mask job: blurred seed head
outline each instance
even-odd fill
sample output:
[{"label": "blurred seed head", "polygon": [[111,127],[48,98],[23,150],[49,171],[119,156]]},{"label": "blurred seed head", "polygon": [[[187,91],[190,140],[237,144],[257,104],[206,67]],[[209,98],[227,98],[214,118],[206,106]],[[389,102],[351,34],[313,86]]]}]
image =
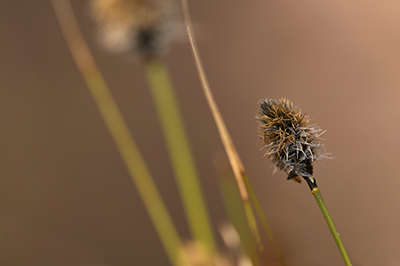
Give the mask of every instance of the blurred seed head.
[{"label": "blurred seed head", "polygon": [[194,241],[188,241],[183,247],[180,253],[178,261],[178,266],[233,266],[229,260],[225,257],[219,254],[212,254],[207,248],[207,247],[198,242]]},{"label": "blurred seed head", "polygon": [[301,110],[286,98],[278,100],[267,99],[259,101],[259,113],[257,118],[260,123],[259,127],[260,137],[265,142],[266,155],[275,165],[274,173],[279,170],[284,170],[288,175],[288,179],[293,179],[301,183],[300,177],[312,177],[313,173],[313,169],[312,162],[316,161],[327,156],[323,153],[318,153],[317,150],[324,146],[319,143],[320,136],[325,132],[315,125],[310,125],[308,115],[302,113]]},{"label": "blurred seed head", "polygon": [[228,249],[233,258],[234,262],[235,260],[235,265],[240,266],[251,266],[253,265],[249,257],[244,251],[242,246],[240,237],[234,226],[229,222],[223,222],[219,227],[219,231],[223,241]]},{"label": "blurred seed head", "polygon": [[91,0],[91,13],[93,20],[98,24],[99,38],[102,45],[111,52],[120,53],[128,53],[141,58],[145,58],[162,55],[166,52],[168,45],[174,34],[174,24],[178,20],[177,9],[175,3],[169,0]]}]

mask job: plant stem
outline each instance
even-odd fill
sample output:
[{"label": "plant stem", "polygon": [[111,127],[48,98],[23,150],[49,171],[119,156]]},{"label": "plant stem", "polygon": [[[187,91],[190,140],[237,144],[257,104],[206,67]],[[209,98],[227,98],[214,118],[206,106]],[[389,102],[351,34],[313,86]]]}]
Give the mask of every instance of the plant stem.
[{"label": "plant stem", "polygon": [[181,0],[187,31],[188,33],[194,59],[204,93],[217,127],[220,137],[225,149],[235,177],[244,206],[246,211],[246,215],[251,231],[253,234],[257,243],[260,247],[262,249],[259,232],[256,224],[254,215],[249,201],[249,197],[241,175],[245,172],[244,167],[237,152],[232,140],[217,106],[212,93],[199,55],[196,43],[191,24],[188,4],[186,0]]},{"label": "plant stem", "polygon": [[184,128],[181,116],[168,73],[166,68],[162,61],[158,59],[149,59],[145,61],[146,73],[158,114],[162,127],[178,185],[187,218],[194,238],[208,245],[211,251],[215,251],[216,246],[212,229],[210,223],[201,189],[201,185],[197,173],[192,154],[190,148],[188,138]]},{"label": "plant stem", "polygon": [[331,233],[335,241],[340,253],[341,254],[346,266],[352,266],[352,264],[349,258],[344,246],[342,242],[339,234],[335,226],[324,201],[323,198],[314,178],[306,177],[304,177],[307,182],[316,201],[319,207]]},{"label": "plant stem", "polygon": [[254,242],[253,236],[250,230],[250,227],[246,218],[245,209],[241,207],[242,203],[240,196],[237,186],[237,184],[232,176],[230,171],[221,170],[221,168],[217,168],[218,172],[218,179],[221,191],[222,196],[227,214],[229,219],[240,235],[241,243],[251,260],[254,266],[259,266],[260,264],[256,249],[256,246]]},{"label": "plant stem", "polygon": [[[184,17],[189,38],[196,67],[204,93],[214,119],[222,142],[226,152],[234,174],[242,201],[244,206],[248,224],[257,244],[261,250],[263,248],[261,243],[260,236],[251,205],[249,199],[248,191],[247,190],[250,184],[243,164],[233,142],[217,105],[208,82],[198,50],[192,28],[189,9],[187,0],[181,0]],[[258,213],[263,224],[264,229],[282,266],[287,265],[277,246],[271,230],[253,191],[252,197],[253,203],[259,207]]]},{"label": "plant stem", "polygon": [[285,260],[280,252],[275,240],[272,230],[268,222],[260,204],[248,179],[247,175],[243,175],[243,179],[245,183],[251,199],[254,205],[259,218],[266,234],[279,261],[282,266],[286,266],[287,265]]},{"label": "plant stem", "polygon": [[182,245],[178,234],[149,171],[125,122],[110,91],[101,75],[83,38],[78,25],[69,1],[63,0],[51,0],[62,31],[74,60],[86,83],[96,103],[102,117],[118,149],[133,182],[136,186],[163,246],[172,265],[177,265],[177,259],[178,253]]}]

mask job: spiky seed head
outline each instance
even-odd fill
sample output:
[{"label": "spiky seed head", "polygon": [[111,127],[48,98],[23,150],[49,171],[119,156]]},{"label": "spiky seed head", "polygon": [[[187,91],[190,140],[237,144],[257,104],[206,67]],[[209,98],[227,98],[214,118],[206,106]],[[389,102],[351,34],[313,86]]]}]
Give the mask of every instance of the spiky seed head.
[{"label": "spiky seed head", "polygon": [[174,23],[177,18],[177,13],[175,4],[169,0],[91,0],[91,13],[94,21],[97,23],[99,32],[99,39],[102,45],[110,51],[118,53],[128,53],[137,57],[145,58],[162,55],[166,51],[174,30]]},{"label": "spiky seed head", "polygon": [[293,179],[301,183],[300,177],[312,177],[313,173],[313,168],[312,163],[325,156],[316,151],[324,145],[319,143],[320,137],[324,132],[317,125],[310,125],[309,120],[309,116],[304,113],[285,97],[279,100],[267,99],[259,101],[259,113],[257,118],[260,123],[259,128],[260,136],[265,144],[266,155],[275,165],[274,173],[279,170],[285,171],[288,175],[288,179]]}]

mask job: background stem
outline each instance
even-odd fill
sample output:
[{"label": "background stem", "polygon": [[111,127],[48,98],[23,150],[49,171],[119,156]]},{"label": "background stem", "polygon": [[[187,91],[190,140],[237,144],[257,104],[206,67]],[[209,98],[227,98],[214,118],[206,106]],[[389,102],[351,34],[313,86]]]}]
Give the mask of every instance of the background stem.
[{"label": "background stem", "polygon": [[209,248],[214,251],[216,247],[213,233],[208,216],[199,180],[190,147],[187,135],[184,128],[181,116],[168,73],[166,68],[162,61],[158,59],[150,59],[145,62],[146,73],[155,104],[162,127],[175,174],[188,222],[194,238],[208,245]]},{"label": "background stem", "polygon": [[111,93],[97,67],[81,33],[69,1],[65,0],[51,0],[62,31],[74,60],[96,103],[102,117],[108,129],[127,168],[128,172],[140,195],[163,246],[172,265],[177,265],[177,259],[178,253],[182,246],[181,241],[156,186],[131,134],[123,118]]},{"label": "background stem", "polygon": [[247,189],[250,196],[250,198],[253,203],[264,230],[268,238],[277,257],[279,261],[282,266],[286,266],[287,264],[279,250],[279,249],[275,241],[275,238],[273,234],[272,230],[259,202],[249,181],[247,175],[243,175],[243,179]]}]

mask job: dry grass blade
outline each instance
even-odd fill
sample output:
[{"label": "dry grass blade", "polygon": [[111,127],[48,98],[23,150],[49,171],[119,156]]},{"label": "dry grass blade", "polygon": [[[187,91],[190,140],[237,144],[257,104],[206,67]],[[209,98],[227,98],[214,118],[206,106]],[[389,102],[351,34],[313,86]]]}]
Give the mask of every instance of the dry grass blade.
[{"label": "dry grass blade", "polygon": [[[216,124],[220,137],[222,141],[229,160],[234,173],[235,178],[239,188],[240,193],[246,213],[249,225],[258,243],[262,247],[258,230],[249,199],[249,195],[245,185],[250,186],[249,182],[245,183],[244,181],[247,177],[244,166],[234,145],[231,137],[221,115],[212,93],[203,67],[199,54],[192,28],[190,14],[187,0],[181,0],[186,26],[194,58],[195,63],[200,79],[203,90]],[[270,241],[274,248],[274,250],[280,261],[281,265],[286,265],[284,260],[277,247],[271,231],[268,231],[269,226],[264,226],[264,228]],[[262,212],[261,208],[257,208],[258,213],[264,224],[268,223],[265,216]],[[251,197],[256,201],[256,205],[260,205],[255,197]]]}]

